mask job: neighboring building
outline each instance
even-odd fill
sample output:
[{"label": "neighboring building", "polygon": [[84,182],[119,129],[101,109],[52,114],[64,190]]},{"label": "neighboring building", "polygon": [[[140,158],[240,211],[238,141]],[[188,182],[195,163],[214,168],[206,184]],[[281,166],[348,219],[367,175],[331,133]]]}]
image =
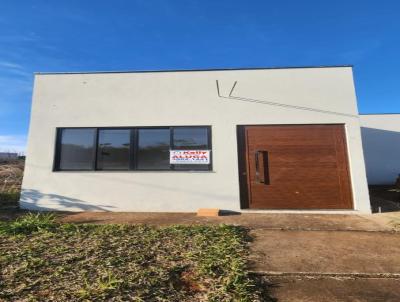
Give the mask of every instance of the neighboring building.
[{"label": "neighboring building", "polygon": [[18,153],[6,152],[0,152],[0,160],[14,160],[18,159]]},{"label": "neighboring building", "polygon": [[20,207],[27,209],[134,211],[194,212],[199,208],[216,208],[233,211],[266,210],[309,210],[345,212],[351,210],[369,213],[370,208],[355,92],[351,66],[337,67],[220,70],[141,72],[119,72],[36,74],[35,80],[26,166]]},{"label": "neighboring building", "polygon": [[368,183],[372,185],[393,185],[400,174],[400,114],[368,114],[366,115],[360,115],[361,130],[367,174]]}]

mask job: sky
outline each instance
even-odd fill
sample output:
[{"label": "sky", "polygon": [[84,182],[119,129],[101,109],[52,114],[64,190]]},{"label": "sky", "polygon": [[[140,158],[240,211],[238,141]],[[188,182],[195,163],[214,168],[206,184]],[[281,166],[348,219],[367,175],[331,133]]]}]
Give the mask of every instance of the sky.
[{"label": "sky", "polygon": [[340,65],[354,64],[354,75],[360,113],[400,113],[400,1],[372,0],[337,0],[333,1],[287,0],[274,1],[266,0],[198,0],[84,0],[0,0],[0,151],[11,151],[24,152],[28,130],[34,72],[189,69],[258,67]]}]

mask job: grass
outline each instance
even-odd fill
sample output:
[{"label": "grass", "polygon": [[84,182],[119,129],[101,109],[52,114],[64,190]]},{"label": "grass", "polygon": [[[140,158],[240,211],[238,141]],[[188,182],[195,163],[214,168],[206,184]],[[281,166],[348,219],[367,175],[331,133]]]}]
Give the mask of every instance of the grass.
[{"label": "grass", "polygon": [[6,203],[10,202],[15,203],[13,202],[18,202],[20,197],[20,192],[18,191],[12,191],[10,192],[0,192],[0,202]]},{"label": "grass", "polygon": [[243,228],[225,225],[215,226],[172,226],[159,228],[142,225],[130,225],[58,224],[52,214],[34,214],[30,213],[13,221],[0,223],[0,300],[19,301],[241,301],[261,301],[260,295],[257,291],[254,282],[246,273],[247,233]]},{"label": "grass", "polygon": [[392,214],[388,217],[390,218],[389,223],[395,230],[400,231],[400,217],[398,213],[390,213]]},{"label": "grass", "polygon": [[24,168],[24,160],[14,160],[10,161],[0,160],[0,208],[9,207],[17,207],[19,198]]}]

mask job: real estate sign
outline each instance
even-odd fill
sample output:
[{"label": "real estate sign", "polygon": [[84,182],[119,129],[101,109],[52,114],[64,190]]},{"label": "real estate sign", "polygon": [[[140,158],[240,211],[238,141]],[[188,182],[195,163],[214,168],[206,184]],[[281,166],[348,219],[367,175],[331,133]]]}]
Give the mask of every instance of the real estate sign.
[{"label": "real estate sign", "polygon": [[209,164],[210,162],[210,150],[170,150],[170,164]]}]

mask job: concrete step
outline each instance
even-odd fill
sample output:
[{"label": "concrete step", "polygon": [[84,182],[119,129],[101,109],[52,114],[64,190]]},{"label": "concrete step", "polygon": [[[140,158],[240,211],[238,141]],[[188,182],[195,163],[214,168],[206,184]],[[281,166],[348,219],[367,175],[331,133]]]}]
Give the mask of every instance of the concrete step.
[{"label": "concrete step", "polygon": [[335,273],[396,274],[400,274],[400,234],[387,232],[335,231],[290,231],[259,229],[251,230],[251,235],[254,239],[250,246],[251,254],[249,264],[252,271],[263,273],[267,272],[288,273]]},{"label": "concrete step", "polygon": [[264,277],[266,291],[266,295],[271,301],[284,302],[377,302],[396,302],[400,301],[400,279],[368,278],[348,278],[328,277],[322,278],[300,276],[302,277],[276,277]]}]

